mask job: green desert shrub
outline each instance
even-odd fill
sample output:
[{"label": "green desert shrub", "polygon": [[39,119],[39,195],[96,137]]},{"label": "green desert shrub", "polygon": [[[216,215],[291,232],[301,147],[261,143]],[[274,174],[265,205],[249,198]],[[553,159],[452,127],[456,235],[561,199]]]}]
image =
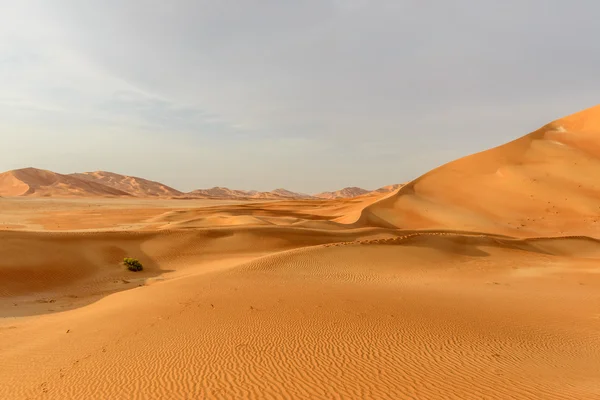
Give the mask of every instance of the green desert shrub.
[{"label": "green desert shrub", "polygon": [[135,272],[143,270],[143,266],[142,265],[137,259],[133,258],[124,258],[123,262],[126,267],[131,271]]}]

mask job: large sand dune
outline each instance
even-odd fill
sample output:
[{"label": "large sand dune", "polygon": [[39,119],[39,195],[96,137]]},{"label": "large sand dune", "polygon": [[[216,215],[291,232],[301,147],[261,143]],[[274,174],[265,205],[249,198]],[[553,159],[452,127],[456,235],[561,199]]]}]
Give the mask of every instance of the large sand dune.
[{"label": "large sand dune", "polygon": [[[595,182],[600,154],[599,107],[555,122],[512,143],[447,164],[402,187],[395,187],[350,199],[253,202],[248,201],[101,199],[0,198],[0,399],[312,399],[600,399],[600,232],[596,224],[598,189]],[[138,257],[146,267],[142,273],[127,272],[119,262],[124,256]]]},{"label": "large sand dune", "polygon": [[457,160],[436,169],[402,187],[398,193],[367,208],[362,215],[360,223],[404,229],[459,229],[501,233],[518,236],[559,235],[594,235],[600,230],[600,186],[597,181],[600,171],[600,105],[553,122],[532,133],[505,145]]}]

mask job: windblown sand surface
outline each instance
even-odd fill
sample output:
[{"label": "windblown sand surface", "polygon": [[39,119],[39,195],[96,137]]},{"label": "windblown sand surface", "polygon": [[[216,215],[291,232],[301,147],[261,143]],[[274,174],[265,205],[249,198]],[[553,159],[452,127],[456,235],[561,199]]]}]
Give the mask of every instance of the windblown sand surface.
[{"label": "windblown sand surface", "polygon": [[[80,200],[0,198],[0,398],[13,399],[566,399],[600,399],[600,237],[596,223],[598,194],[594,179],[600,164],[600,136],[598,108],[552,124],[509,145],[450,163],[393,192],[348,199],[248,202],[112,199]],[[139,257],[146,269],[140,273],[127,272],[119,262],[126,256]]]}]

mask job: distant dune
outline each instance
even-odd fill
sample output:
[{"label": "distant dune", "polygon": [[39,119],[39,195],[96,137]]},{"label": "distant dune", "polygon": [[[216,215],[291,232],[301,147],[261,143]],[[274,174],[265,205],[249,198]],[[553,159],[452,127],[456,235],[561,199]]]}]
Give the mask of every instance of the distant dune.
[{"label": "distant dune", "polygon": [[596,235],[600,230],[600,185],[597,180],[600,175],[600,105],[555,121],[519,139],[501,146],[456,160],[431,171],[401,188],[398,193],[369,206],[363,211],[359,223],[378,226],[408,229],[448,229],[471,230],[519,236],[552,235]]},{"label": "distant dune", "polygon": [[355,197],[369,193],[369,191],[358,187],[346,187],[346,188],[339,190],[331,192],[323,192],[315,195],[315,197],[325,199],[330,199],[351,198]]},{"label": "distant dune", "polygon": [[294,192],[284,189],[280,188],[272,191],[270,193],[274,195],[279,196],[283,198],[296,199],[309,199],[314,197],[312,196],[301,193]]},{"label": "distant dune", "polygon": [[77,178],[105,185],[137,197],[171,197],[184,195],[183,193],[173,188],[158,182],[136,177],[124,175],[103,171],[76,173],[69,175]]},{"label": "distant dune", "polygon": [[208,189],[197,189],[186,194],[190,196],[210,198],[242,198],[247,197],[249,192],[240,190],[233,190],[228,188],[222,187],[215,187]]},{"label": "distant dune", "polygon": [[261,192],[252,190],[248,191],[242,190],[236,190],[223,187],[215,187],[208,189],[200,189],[187,193],[187,196],[204,198],[221,199],[260,199],[279,200],[302,199],[309,199],[313,197],[309,195],[293,192],[285,189],[278,189],[268,192]]},{"label": "distant dune", "polygon": [[88,196],[99,197],[130,196],[127,192],[98,183],[73,176],[60,174],[50,171],[33,168],[24,168],[5,172],[0,174],[0,196],[7,196],[63,197],[84,197]]},{"label": "distant dune", "polygon": [[389,193],[394,191],[404,186],[406,184],[404,183],[400,184],[398,184],[388,185],[375,190],[372,192],[370,193]]},{"label": "distant dune", "polygon": [[314,195],[314,197],[322,199],[349,199],[358,197],[365,196],[379,195],[392,192],[396,190],[405,185],[406,184],[394,184],[392,185],[388,185],[372,191],[357,187],[346,187],[346,188],[331,192],[324,192]]}]

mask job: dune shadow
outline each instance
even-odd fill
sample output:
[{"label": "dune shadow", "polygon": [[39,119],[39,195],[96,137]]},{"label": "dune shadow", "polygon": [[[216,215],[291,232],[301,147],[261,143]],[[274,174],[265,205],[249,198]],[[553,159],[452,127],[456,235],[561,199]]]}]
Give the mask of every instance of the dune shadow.
[{"label": "dune shadow", "polygon": [[582,258],[600,258],[600,241],[594,238],[582,236],[521,238],[513,238],[504,236],[470,233],[443,231],[429,231],[425,232],[411,231],[397,238],[393,243],[418,247],[425,247],[439,250],[458,255],[480,257],[491,255],[480,247],[507,249],[539,254],[558,256],[574,256]]},{"label": "dune shadow", "polygon": [[[110,294],[143,286],[150,280],[156,279],[171,270],[161,268],[154,258],[141,249],[147,237],[143,235],[103,234],[92,234],[80,235],[68,233],[1,232],[0,239],[3,243],[0,253],[0,317],[19,317],[61,312],[85,306],[95,302]],[[135,257],[143,264],[143,270],[138,272],[129,271],[123,263],[124,257]]]},{"label": "dune shadow", "polygon": [[464,236],[447,236],[425,235],[415,235],[402,240],[402,244],[409,246],[434,249],[459,256],[478,257],[486,257],[491,255],[478,247],[485,243],[483,243],[475,238]]}]

